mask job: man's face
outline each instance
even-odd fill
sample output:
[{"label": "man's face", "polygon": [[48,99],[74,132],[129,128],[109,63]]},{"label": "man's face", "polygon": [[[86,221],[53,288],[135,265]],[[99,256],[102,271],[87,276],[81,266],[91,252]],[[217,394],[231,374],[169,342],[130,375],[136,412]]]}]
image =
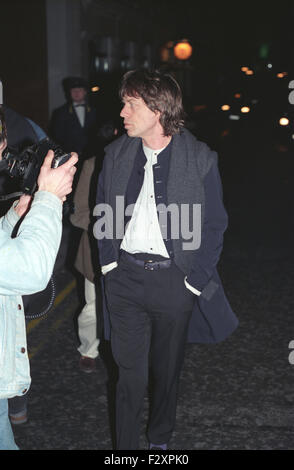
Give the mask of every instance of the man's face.
[{"label": "man's face", "polygon": [[123,108],[120,115],[124,120],[124,126],[127,132],[130,137],[140,137],[145,140],[154,135],[158,130],[160,125],[159,122],[160,113],[151,111],[147,106],[142,98],[138,97],[126,96],[123,99]]},{"label": "man's face", "polygon": [[70,93],[72,101],[79,103],[84,101],[86,97],[87,92],[86,91],[84,88],[76,87],[78,88],[72,88],[70,91]]}]

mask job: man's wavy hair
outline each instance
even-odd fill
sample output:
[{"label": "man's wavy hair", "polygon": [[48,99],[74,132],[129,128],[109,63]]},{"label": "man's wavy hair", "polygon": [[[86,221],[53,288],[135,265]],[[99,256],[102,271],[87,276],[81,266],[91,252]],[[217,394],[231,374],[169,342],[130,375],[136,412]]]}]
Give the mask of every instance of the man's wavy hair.
[{"label": "man's wavy hair", "polygon": [[154,112],[159,110],[160,114],[159,121],[162,127],[165,136],[170,136],[174,134],[179,133],[184,124],[184,119],[185,115],[182,100],[182,93],[179,85],[175,79],[169,74],[156,71],[153,72],[144,70],[135,70],[125,73],[122,79],[119,92],[120,99],[122,100],[127,96],[138,98],[141,97],[149,109]]}]

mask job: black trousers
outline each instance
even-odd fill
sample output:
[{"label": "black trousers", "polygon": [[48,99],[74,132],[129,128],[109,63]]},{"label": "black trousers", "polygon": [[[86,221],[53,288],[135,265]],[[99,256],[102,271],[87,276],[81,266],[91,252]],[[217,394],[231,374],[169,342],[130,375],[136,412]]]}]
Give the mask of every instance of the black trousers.
[{"label": "black trousers", "polygon": [[[122,253],[118,267],[107,274],[105,278],[106,294],[111,323],[111,343],[113,355],[119,369],[119,376],[116,392],[116,449],[132,450],[138,449],[139,443],[141,414],[149,378],[149,369],[152,377],[150,413],[147,435],[150,442],[161,445],[169,442],[175,424],[178,382],[184,355],[188,325],[195,297],[184,285],[184,275],[173,262],[169,268],[150,271],[129,261]],[[140,255],[136,258],[148,260],[151,255]],[[158,261],[159,256],[151,258]]]}]

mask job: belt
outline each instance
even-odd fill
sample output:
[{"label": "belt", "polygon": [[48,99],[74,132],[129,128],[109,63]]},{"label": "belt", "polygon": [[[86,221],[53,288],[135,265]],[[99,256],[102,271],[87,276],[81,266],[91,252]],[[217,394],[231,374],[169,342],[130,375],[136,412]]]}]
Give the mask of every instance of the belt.
[{"label": "belt", "polygon": [[125,251],[122,256],[124,257],[129,261],[145,269],[146,270],[153,270],[166,269],[170,267],[172,262],[171,259],[167,259],[162,261],[154,261],[151,259],[146,261],[137,259],[133,256],[129,254]]}]

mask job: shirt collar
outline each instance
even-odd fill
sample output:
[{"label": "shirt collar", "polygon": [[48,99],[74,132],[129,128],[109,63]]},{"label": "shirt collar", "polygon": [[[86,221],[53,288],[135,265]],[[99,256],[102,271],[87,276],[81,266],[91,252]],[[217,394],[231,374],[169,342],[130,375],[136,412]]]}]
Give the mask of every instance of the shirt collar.
[{"label": "shirt collar", "polygon": [[146,146],[142,143],[142,147],[147,160],[152,159],[154,160],[155,158],[157,161],[157,156],[162,152],[168,149],[171,144],[172,140],[173,142],[173,137],[168,144],[168,145],[160,149],[156,150],[154,150]]},{"label": "shirt collar", "polygon": [[143,150],[147,159],[148,160],[149,160],[157,156],[165,147],[162,148],[157,150],[152,149],[148,147],[143,144]]}]

